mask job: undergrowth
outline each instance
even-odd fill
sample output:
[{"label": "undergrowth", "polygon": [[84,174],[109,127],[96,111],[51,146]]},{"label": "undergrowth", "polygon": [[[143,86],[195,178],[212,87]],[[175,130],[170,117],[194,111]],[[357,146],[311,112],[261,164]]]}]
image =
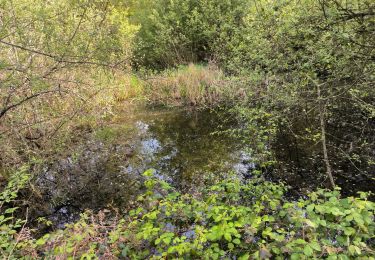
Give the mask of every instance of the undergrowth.
[{"label": "undergrowth", "polygon": [[[53,232],[35,240],[24,228],[20,228],[21,222],[9,216],[12,210],[8,210],[1,218],[1,255],[8,259],[22,257],[70,259],[78,258],[85,259],[229,259],[314,259],[318,258],[337,259],[371,259],[374,254],[373,242],[375,226],[374,221],[375,204],[366,199],[367,193],[359,193],[359,197],[340,198],[339,188],[333,191],[318,190],[310,194],[307,199],[289,202],[282,196],[287,189],[283,185],[271,183],[260,178],[242,182],[234,178],[209,187],[203,191],[201,196],[179,193],[167,183],[153,177],[153,170],[145,172],[147,191],[139,197],[135,208],[122,217],[105,210],[95,215],[88,212],[82,215],[81,220],[76,223],[67,225],[66,229]],[[0,197],[4,200],[4,191]]]},{"label": "undergrowth", "polygon": [[65,88],[69,90],[60,93],[43,96],[27,104],[19,106],[15,113],[5,117],[0,125],[0,147],[2,151],[0,155],[0,170],[8,170],[28,162],[36,157],[45,160],[52,159],[59,156],[84,138],[86,134],[107,123],[114,117],[119,106],[123,107],[125,102],[141,99],[143,90],[142,81],[135,76],[124,72],[118,72],[108,73],[108,71],[94,70],[83,70],[74,72],[75,82],[66,83]]}]

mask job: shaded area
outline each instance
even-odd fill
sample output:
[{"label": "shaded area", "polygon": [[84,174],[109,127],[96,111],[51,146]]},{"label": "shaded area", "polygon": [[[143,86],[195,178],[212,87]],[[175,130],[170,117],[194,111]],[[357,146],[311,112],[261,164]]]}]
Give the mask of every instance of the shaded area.
[{"label": "shaded area", "polygon": [[[375,187],[375,166],[374,162],[375,154],[375,121],[366,115],[355,107],[350,105],[334,104],[332,109],[336,110],[327,123],[327,142],[329,157],[333,170],[333,175],[335,179],[336,185],[342,187],[341,194],[345,196],[350,196],[357,195],[357,191],[371,191],[373,195],[369,197],[374,201]],[[311,134],[305,132],[307,128],[316,128],[316,120],[314,115],[310,115],[304,119],[301,115],[304,113],[301,110],[294,118],[290,118],[290,122],[279,127],[275,142],[273,144],[273,151],[278,162],[278,167],[271,174],[273,180],[282,180],[288,183],[291,187],[292,192],[300,195],[309,193],[317,187],[330,187],[323,160],[322,147],[320,140],[311,140]]]},{"label": "shaded area", "polygon": [[115,208],[122,212],[126,211],[136,199],[137,195],[143,191],[143,172],[151,168],[155,169],[155,176],[169,182],[182,191],[193,193],[216,180],[225,178],[229,172],[234,171],[240,174],[248,174],[254,166],[249,157],[241,151],[242,143],[234,138],[219,133],[223,130],[233,127],[234,120],[223,120],[224,114],[212,111],[191,111],[175,109],[146,108],[142,107],[124,113],[124,118],[118,118],[114,123],[96,131],[92,140],[78,146],[75,153],[67,158],[61,159],[44,166],[33,181],[33,190],[31,198],[28,194],[23,194],[29,202],[31,223],[38,226],[38,230],[49,230],[45,225],[38,222],[38,218],[43,217],[52,222],[51,228],[61,228],[65,224],[78,219],[80,214],[87,208],[95,211],[106,207]]},{"label": "shaded area", "polygon": [[[142,173],[151,168],[155,169],[155,176],[170,183],[181,191],[199,195],[200,190],[218,180],[226,179],[232,172],[244,179],[251,178],[253,169],[262,170],[273,182],[283,181],[292,186],[289,193],[292,197],[305,195],[318,187],[324,187],[327,182],[321,152],[320,144],[296,137],[296,133],[302,135],[308,122],[294,122],[293,129],[281,126],[271,148],[278,162],[276,166],[268,169],[261,169],[246,151],[246,145],[238,138],[222,132],[238,127],[236,120],[225,111],[193,111],[178,109],[135,107],[122,113],[124,117],[119,117],[111,124],[99,129],[91,137],[91,141],[79,145],[75,154],[45,166],[34,179],[32,197],[24,194],[28,199],[32,224],[39,225],[39,230],[43,230],[38,223],[38,217],[43,217],[52,222],[51,228],[61,228],[66,223],[76,220],[85,209],[97,210],[105,208],[117,208],[121,212],[125,212],[134,202],[138,194],[144,190]],[[357,191],[374,189],[372,177],[374,170],[373,165],[358,163],[354,165],[338,153],[330,158],[334,164],[336,183],[342,187],[344,195],[352,195]],[[330,138],[331,146],[344,148],[342,143]],[[362,170],[356,175],[354,166]],[[354,130],[351,140],[357,140]],[[349,141],[343,138],[344,144]]]}]

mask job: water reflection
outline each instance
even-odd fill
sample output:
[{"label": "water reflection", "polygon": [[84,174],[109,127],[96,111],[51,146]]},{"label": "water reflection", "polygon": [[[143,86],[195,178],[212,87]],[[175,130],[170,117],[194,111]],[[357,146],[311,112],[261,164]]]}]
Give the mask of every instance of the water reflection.
[{"label": "water reflection", "polygon": [[221,114],[207,111],[193,112],[183,110],[143,109],[134,112],[125,115],[107,129],[102,129],[107,133],[77,147],[77,154],[47,165],[33,183],[39,192],[38,197],[31,198],[33,204],[31,212],[34,221],[41,216],[45,217],[53,222],[55,228],[60,228],[66,223],[76,220],[85,209],[97,210],[109,206],[125,210],[143,190],[142,184],[144,180],[142,173],[149,168],[155,168],[155,176],[169,182],[178,189],[189,192],[196,192],[199,187],[203,187],[213,179],[223,177],[229,170],[245,175],[255,166],[250,157],[243,152],[241,142],[227,135],[214,134],[234,126],[232,121],[225,124]]},{"label": "water reflection", "polygon": [[159,175],[170,180],[177,187],[183,189],[189,189],[202,182],[203,175],[208,172],[218,174],[229,171],[233,171],[243,174],[247,174],[250,168],[256,167],[249,156],[241,150],[242,146],[240,142],[234,138],[227,135],[216,134],[233,126],[231,121],[224,125],[222,115],[211,111],[189,112],[184,110],[170,111],[166,110],[163,114],[158,111],[152,111],[151,114],[157,112],[152,118],[149,113],[139,113],[138,119],[135,123],[138,139],[133,139],[132,145],[136,152],[137,156],[133,157],[130,161],[128,169],[137,172],[141,172],[149,168],[154,168]]},{"label": "water reflection", "polygon": [[[32,205],[30,213],[35,221],[40,215],[46,217],[54,223],[54,227],[62,227],[65,223],[74,221],[84,209],[98,210],[109,206],[125,210],[132,204],[137,196],[144,188],[142,184],[144,180],[142,173],[149,168],[155,169],[155,176],[169,182],[175,187],[182,191],[191,193],[198,192],[200,187],[205,187],[216,179],[225,178],[231,171],[244,178],[251,178],[252,170],[257,167],[242,141],[235,137],[218,133],[238,127],[235,121],[228,118],[226,113],[210,111],[195,111],[141,108],[126,113],[113,124],[102,129],[104,133],[77,147],[78,155],[62,159],[47,165],[33,182],[39,193],[30,199]],[[324,175],[319,175],[319,172],[324,173],[321,156],[314,147],[293,139],[293,135],[284,131],[280,131],[273,146],[274,154],[280,163],[270,171],[270,178],[275,181],[283,180],[288,182],[298,194],[307,194],[307,189],[315,189]]]}]

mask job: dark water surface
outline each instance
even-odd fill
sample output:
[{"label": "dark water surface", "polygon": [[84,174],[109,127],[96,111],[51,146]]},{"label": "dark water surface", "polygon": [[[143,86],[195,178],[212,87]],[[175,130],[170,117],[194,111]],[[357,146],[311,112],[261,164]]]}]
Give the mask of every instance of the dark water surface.
[{"label": "dark water surface", "polygon": [[[192,193],[196,192],[216,178],[226,178],[229,171],[243,178],[251,178],[253,168],[258,168],[248,153],[242,141],[222,132],[238,127],[235,120],[226,113],[218,111],[191,111],[179,109],[148,108],[144,107],[132,107],[124,110],[114,122],[96,131],[90,141],[78,145],[74,154],[45,166],[34,181],[33,185],[38,192],[29,198],[31,208],[30,213],[32,222],[37,223],[38,217],[43,217],[53,222],[53,228],[61,228],[66,223],[76,220],[85,209],[99,210],[106,207],[126,210],[143,189],[143,171],[153,168],[157,177],[167,181],[180,190]],[[325,177],[319,153],[310,147],[304,149],[285,132],[280,132],[276,141],[273,145],[274,153],[280,162],[277,166],[271,169],[262,169],[270,180],[285,181],[291,185],[291,196],[305,194],[319,186],[324,186]],[[345,186],[348,195],[364,189],[370,190],[374,188],[374,181],[368,178],[350,182],[339,174],[338,183]]]},{"label": "dark water surface", "polygon": [[244,146],[240,141],[228,135],[220,134],[220,132],[234,127],[234,120],[216,111],[191,111],[179,109],[173,109],[134,107],[126,110],[110,124],[96,131],[90,141],[78,145],[74,154],[45,166],[34,181],[33,185],[38,192],[29,198],[31,210],[32,221],[37,222],[38,217],[43,217],[51,221],[54,227],[62,228],[64,224],[76,220],[85,209],[98,210],[107,207],[119,208],[124,210],[131,205],[143,188],[142,184],[144,180],[142,173],[148,169],[153,168],[157,177],[167,181],[180,190],[187,192],[197,192],[198,188],[208,184],[215,178],[225,178],[229,171],[247,177],[255,165],[243,150]]}]

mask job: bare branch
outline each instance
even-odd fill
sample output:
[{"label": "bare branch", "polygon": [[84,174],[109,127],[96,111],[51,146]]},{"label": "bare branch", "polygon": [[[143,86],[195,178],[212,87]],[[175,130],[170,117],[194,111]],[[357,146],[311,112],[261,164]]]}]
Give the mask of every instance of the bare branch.
[{"label": "bare branch", "polygon": [[37,50],[36,50],[26,47],[16,44],[4,41],[5,40],[0,40],[0,43],[16,48],[33,53],[47,57],[48,57],[57,61],[61,63],[77,64],[81,64],[94,65],[108,67],[113,67],[113,65],[109,64],[103,63],[87,60],[65,60],[60,58],[59,56],[47,53]]},{"label": "bare branch", "polygon": [[21,105],[27,101],[35,98],[39,96],[44,95],[50,93],[61,92],[61,90],[62,89],[58,88],[54,90],[52,90],[39,92],[32,95],[28,96],[21,100],[13,104],[7,106],[3,108],[0,112],[0,119],[10,110],[15,108]]}]

